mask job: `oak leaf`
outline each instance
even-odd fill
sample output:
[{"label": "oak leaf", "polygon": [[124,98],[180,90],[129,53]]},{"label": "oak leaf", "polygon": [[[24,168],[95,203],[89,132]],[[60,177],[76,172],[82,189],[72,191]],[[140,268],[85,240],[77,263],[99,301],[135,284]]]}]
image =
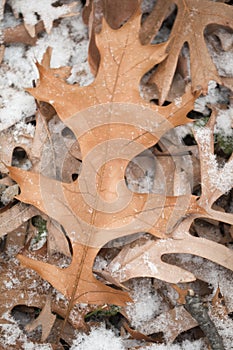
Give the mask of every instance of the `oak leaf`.
[{"label": "oak leaf", "polygon": [[138,0],[123,0],[125,1],[118,0],[114,1],[114,3],[110,0],[105,1],[101,0],[95,1],[93,2],[92,0],[87,3],[83,10],[82,16],[85,24],[88,25],[89,31],[88,61],[93,74],[96,75],[100,61],[100,55],[98,49],[96,45],[95,34],[100,32],[103,16],[112,29],[119,29],[121,25],[128,20],[138,7],[139,5]]},{"label": "oak leaf", "polygon": [[225,246],[201,237],[194,237],[189,232],[193,220],[199,217],[204,217],[225,222],[231,225],[233,224],[233,214],[227,213],[213,209],[213,205],[216,200],[233,187],[233,155],[224,165],[220,167],[214,154],[214,128],[216,116],[216,111],[213,111],[208,123],[205,127],[197,128],[195,132],[195,136],[200,152],[201,180],[202,193],[197,202],[203,210],[203,213],[197,211],[182,219],[173,230],[171,237],[166,239],[153,241],[149,240],[142,243],[139,239],[138,245],[129,246],[125,246],[110,264],[108,267],[108,272],[113,274],[114,278],[118,279],[119,283],[123,282],[129,279],[141,276],[154,277],[164,280],[171,283],[188,282],[196,279],[193,274],[176,266],[172,266],[162,261],[162,256],[166,254],[177,253],[183,253],[201,256],[229,269],[233,270],[233,255],[231,250]]},{"label": "oak leaf", "polygon": [[32,206],[29,206],[23,203],[18,203],[2,213],[0,213],[0,237],[4,236],[5,235],[13,230],[17,228],[32,217],[40,214],[40,211],[36,208]]},{"label": "oak leaf", "polygon": [[178,12],[169,38],[170,43],[168,56],[159,66],[151,80],[157,85],[160,97],[160,105],[165,101],[171,86],[177,65],[179,55],[184,44],[188,44],[190,55],[190,64],[192,87],[192,91],[202,88],[206,94],[209,81],[213,80],[221,84],[221,79],[208,51],[205,41],[204,32],[207,26],[211,24],[215,24],[227,27],[233,28],[233,11],[232,7],[226,4],[204,0],[158,0],[153,10],[142,25],[140,36],[142,42],[146,44],[152,40],[158,32],[163,21],[169,12],[171,5],[176,4]]},{"label": "oak leaf", "polygon": [[45,304],[42,310],[37,318],[30,323],[26,325],[25,330],[29,331],[30,332],[34,330],[36,328],[41,325],[42,327],[42,335],[41,340],[42,342],[46,340],[53,326],[56,319],[56,315],[52,314],[51,309],[51,297],[47,296]]},{"label": "oak leaf", "polygon": [[52,70],[39,65],[40,81],[36,88],[27,90],[39,101],[46,101],[53,105],[64,124],[73,131],[79,143],[82,156],[82,169],[78,179],[71,183],[65,183],[34,172],[8,167],[11,177],[19,184],[21,192],[17,199],[33,205],[60,223],[64,228],[73,248],[73,258],[70,266],[62,269],[48,263],[31,259],[20,254],[18,258],[24,265],[37,271],[41,277],[47,280],[73,303],[80,302],[99,304],[106,302],[122,305],[130,299],[126,293],[106,286],[94,278],[92,271],[93,262],[100,248],[112,239],[142,231],[150,232],[159,237],[166,237],[184,214],[199,211],[195,196],[189,195],[168,197],[164,195],[133,193],[126,186],[124,176],[129,161],[142,151],[154,145],[165,132],[176,126],[191,121],[185,116],[193,107],[195,97],[189,88],[178,103],[173,103],[166,107],[159,107],[144,101],[139,92],[140,79],[147,71],[166,57],[167,44],[142,46],[136,34],[140,27],[141,16],[138,12],[124,26],[117,30],[111,29],[103,19],[102,30],[95,38],[101,55],[101,60],[96,78],[91,85],[83,87],[69,85]]},{"label": "oak leaf", "polygon": [[163,337],[168,343],[172,343],[181,332],[184,332],[192,328],[197,326],[198,324],[186,310],[183,306],[177,306],[164,312],[158,316],[154,319],[146,322],[140,327],[139,327],[138,331],[146,335],[155,334],[161,332],[163,333]]}]

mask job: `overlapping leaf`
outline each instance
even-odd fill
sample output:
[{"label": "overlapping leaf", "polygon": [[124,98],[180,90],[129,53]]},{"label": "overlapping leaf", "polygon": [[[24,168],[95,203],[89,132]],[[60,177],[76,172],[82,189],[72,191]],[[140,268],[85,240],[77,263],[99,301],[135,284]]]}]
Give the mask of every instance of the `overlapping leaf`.
[{"label": "overlapping leaf", "polygon": [[179,55],[184,44],[188,44],[190,55],[190,64],[192,87],[193,91],[202,88],[204,92],[207,92],[208,83],[211,80],[221,83],[220,77],[208,51],[205,41],[204,34],[206,27],[210,24],[215,24],[233,28],[233,14],[232,7],[226,4],[203,0],[165,0],[167,1],[159,0],[151,13],[142,25],[141,34],[140,36],[143,43],[147,43],[152,40],[157,33],[163,21],[169,13],[173,4],[177,5],[177,15],[169,39],[171,43],[169,47],[169,52],[167,57],[159,66],[153,77],[153,81],[157,85],[159,92],[161,105],[165,101],[173,79],[176,68]]},{"label": "overlapping leaf", "polygon": [[167,197],[163,195],[131,193],[126,186],[124,179],[125,170],[129,161],[142,150],[152,146],[167,130],[189,121],[186,115],[192,107],[195,96],[188,90],[178,105],[172,104],[166,107],[159,107],[151,105],[142,99],[139,92],[139,83],[142,75],[154,65],[166,57],[167,44],[142,46],[138,38],[135,39],[135,32],[139,31],[141,15],[137,12],[133,18],[117,31],[112,29],[103,21],[101,33],[97,37],[97,44],[101,54],[101,61],[95,81],[88,87],[71,86],[55,75],[53,71],[40,66],[40,81],[38,86],[30,91],[36,99],[50,102],[54,107],[65,124],[73,130],[79,142],[82,155],[82,172],[75,182],[66,184],[39,174],[9,167],[10,175],[20,186],[21,192],[17,198],[38,208],[60,223],[64,228],[72,244],[73,250],[73,258],[71,266],[63,270],[52,265],[30,259],[24,256],[19,256],[20,261],[25,265],[34,269],[49,282],[66,296],[76,302],[102,303],[106,301],[121,304],[130,299],[124,292],[113,290],[103,285],[92,276],[93,261],[99,249],[110,240],[140,231],[148,231],[159,237],[169,234],[170,230],[184,214],[198,209],[193,196]]}]

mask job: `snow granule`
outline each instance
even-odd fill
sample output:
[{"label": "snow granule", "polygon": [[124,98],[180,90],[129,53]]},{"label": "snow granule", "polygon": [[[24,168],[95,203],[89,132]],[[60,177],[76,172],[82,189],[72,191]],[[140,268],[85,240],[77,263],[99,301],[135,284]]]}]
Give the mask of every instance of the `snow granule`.
[{"label": "snow granule", "polygon": [[16,320],[7,312],[8,313],[6,313],[2,315],[2,319],[4,319],[9,322],[2,324],[0,324],[0,332],[1,336],[0,340],[0,344],[3,348],[4,349],[8,349],[8,346],[16,345],[19,341],[22,345],[22,349],[25,350],[52,350],[52,349],[51,345],[47,344],[35,344],[27,339],[27,337],[19,327],[19,326]]},{"label": "snow granule", "polygon": [[224,193],[231,189],[233,184],[233,160],[228,161],[221,169],[218,165],[217,160],[215,155],[211,153],[211,143],[212,131],[205,127],[196,128],[196,139],[199,145],[201,154],[203,159],[203,165],[205,169],[202,174],[204,182],[207,177],[210,184],[212,190],[217,189]]},{"label": "snow granule", "polygon": [[219,75],[224,77],[229,76],[231,77],[233,74],[232,52],[231,50],[229,51],[219,51],[218,54],[215,50],[211,50],[212,52],[212,57],[213,61],[216,66],[218,70]]},{"label": "snow granule", "polygon": [[11,126],[26,117],[31,116],[35,114],[36,107],[35,102],[33,97],[23,91],[18,91],[12,88],[1,90],[0,103],[2,107],[0,111],[0,131],[1,131]]},{"label": "snow granule", "polygon": [[75,340],[74,340],[70,350],[109,350],[109,349],[116,350],[125,350],[125,348],[122,341],[120,337],[117,337],[112,330],[108,330],[103,326],[98,327],[92,328],[91,332],[87,335],[88,334],[80,334],[80,333],[77,335]]},{"label": "snow granule", "polygon": [[29,87],[32,87],[32,81],[38,78],[37,70],[33,62],[35,61],[35,56],[28,58],[24,45],[19,44],[15,44],[5,48],[4,57],[4,64],[0,68],[0,85],[4,86],[4,89],[9,86],[9,87],[13,87],[17,89],[21,89]]},{"label": "snow granule", "polygon": [[[27,143],[28,137],[33,138],[35,131],[35,126],[29,123],[30,124],[27,124],[22,121],[19,121],[21,122],[15,124],[13,131],[13,135],[15,142],[19,142],[19,138],[21,142],[22,143]],[[26,138],[23,137],[26,136]]]},{"label": "snow granule", "polygon": [[219,110],[218,115],[216,119],[216,122],[214,132],[217,134],[221,134],[221,136],[226,137],[233,136],[233,109],[232,107],[226,110]]},{"label": "snow granule", "polygon": [[195,102],[194,106],[194,110],[198,112],[203,113],[204,117],[209,115],[209,110],[207,107],[208,103],[210,105],[223,104],[227,104],[228,102],[228,96],[229,94],[227,88],[221,86],[219,87],[215,81],[210,81],[208,85],[208,93],[206,96],[202,96],[198,98]]},{"label": "snow granule", "polygon": [[[28,57],[32,60],[36,59],[41,62],[43,55],[48,47],[52,47],[52,55],[50,64],[52,68],[58,68],[64,66],[71,66],[78,65],[76,71],[83,71],[85,72],[88,65],[87,61],[88,47],[88,37],[87,30],[80,17],[68,18],[62,19],[59,26],[52,29],[50,34],[44,34],[41,38],[37,40],[37,43],[35,47],[31,47],[28,53]],[[85,61],[86,63],[85,67],[80,67]]]},{"label": "snow granule", "polygon": [[24,0],[8,0],[15,13],[23,13],[24,20],[27,25],[34,25],[38,23],[38,14],[43,21],[46,29],[49,33],[55,20],[62,16],[69,14],[70,10],[69,6],[65,5],[59,6],[52,6],[52,3],[54,3],[54,0],[42,0],[38,1]]},{"label": "snow granule", "polygon": [[213,317],[212,315],[212,318],[217,328],[219,333],[223,340],[224,346],[224,350],[232,350],[233,338],[233,320],[229,317]]},{"label": "snow granule", "polygon": [[180,344],[166,345],[160,345],[154,344],[150,346],[143,348],[146,350],[207,350],[207,348],[203,342],[202,340],[199,340],[191,342],[187,340]]},{"label": "snow granule", "polygon": [[162,300],[156,291],[147,278],[142,279],[144,280],[136,280],[132,282],[133,284],[132,295],[133,303],[129,303],[126,309],[127,315],[129,318],[133,327],[137,328],[141,326],[141,324],[154,318],[160,313],[163,307]]}]

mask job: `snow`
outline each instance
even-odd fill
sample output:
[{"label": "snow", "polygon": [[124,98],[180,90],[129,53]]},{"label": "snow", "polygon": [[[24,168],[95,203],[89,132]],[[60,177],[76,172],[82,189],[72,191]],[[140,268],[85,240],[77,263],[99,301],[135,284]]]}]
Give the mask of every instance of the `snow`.
[{"label": "snow", "polygon": [[207,350],[207,348],[204,344],[202,340],[199,340],[191,342],[187,340],[181,343],[183,344],[180,345],[176,344],[172,345],[159,345],[155,344],[144,348],[146,350],[205,350],[203,349]]},{"label": "snow", "polygon": [[0,131],[1,131],[11,126],[20,121],[24,118],[31,115],[35,114],[36,107],[35,102],[33,97],[23,91],[19,91],[15,89],[9,87],[8,89],[2,89],[0,99],[0,103],[2,107],[0,110]]},{"label": "snow", "polygon": [[9,4],[12,6],[14,13],[23,15],[25,23],[28,25],[34,25],[39,22],[38,15],[42,21],[43,20],[45,27],[47,32],[50,32],[54,20],[66,15],[69,14],[70,10],[69,6],[65,5],[55,7],[53,6],[54,0],[42,0],[38,1],[24,0],[9,0]]},{"label": "snow", "polygon": [[[23,120],[27,117],[34,115],[36,111],[36,106],[34,98],[27,93],[24,89],[32,86],[33,80],[38,80],[38,72],[35,65],[35,61],[41,62],[43,55],[48,47],[52,47],[51,67],[55,68],[63,66],[73,66],[71,74],[68,80],[69,84],[78,83],[81,85],[88,85],[93,81],[93,77],[90,71],[87,60],[88,40],[88,33],[80,15],[72,18],[66,18],[62,19],[59,25],[51,30],[50,35],[45,32],[34,47],[27,47],[22,44],[13,44],[5,48],[4,59],[0,69],[0,90],[1,88],[0,103],[1,107],[0,114],[0,131],[8,128],[12,125]],[[40,6],[43,10],[45,14],[51,4],[51,1],[44,0],[48,6],[41,6],[41,2],[30,2],[30,7],[27,1],[19,0],[13,2],[16,10],[19,11],[22,5],[25,10],[26,6],[32,13],[32,6]],[[13,21],[11,14],[5,15],[3,23],[3,27],[11,26]],[[77,8],[81,9],[80,4]]]},{"label": "snow", "polygon": [[219,75],[224,77],[231,76],[233,75],[233,71],[232,54],[232,50],[228,51],[219,51],[218,53],[214,50],[212,50],[212,57],[214,64],[218,67],[218,71]]},{"label": "snow", "polygon": [[[77,333],[76,338],[73,342],[70,350],[110,350],[108,349],[117,350],[123,350],[132,349],[132,346],[127,346],[127,341],[117,337],[113,331],[109,329],[106,329],[103,325],[98,327],[92,327],[89,335]],[[179,344],[167,345],[155,344],[148,346],[143,346],[142,349],[149,350],[207,350],[206,346],[202,340],[199,340],[191,342],[186,340]]]},{"label": "snow", "polygon": [[53,48],[51,62],[51,67],[55,68],[68,65],[70,66],[82,64],[86,61],[86,65],[84,68],[88,67],[87,62],[87,51],[88,47],[87,34],[86,28],[82,22],[80,17],[77,18],[63,19],[58,27],[54,27],[49,35],[44,33],[43,37],[38,40],[36,46],[30,49],[28,55],[31,60],[35,60],[35,58],[40,62],[48,46]]},{"label": "snow", "polygon": [[117,337],[112,330],[108,329],[106,329],[103,325],[101,326],[92,328],[90,333],[88,334],[90,335],[84,334],[82,334],[78,333],[75,340],[74,340],[70,350],[109,350],[109,349],[116,350],[124,350],[125,348],[121,339],[122,338]]},{"label": "snow", "polygon": [[200,148],[200,152],[202,159],[204,170],[202,175],[204,182],[207,178],[211,186],[212,190],[217,189],[224,193],[231,189],[233,184],[233,159],[227,162],[224,166],[220,168],[215,155],[211,153],[212,132],[209,128],[205,127],[197,127],[196,130],[196,139]]},{"label": "snow", "polygon": [[158,270],[155,264],[150,261],[149,253],[147,252],[146,251],[143,255],[143,259],[145,266],[148,266],[151,272],[152,273],[156,275],[158,272]]},{"label": "snow", "polygon": [[232,350],[233,338],[233,320],[229,317],[213,317],[212,315],[212,318],[217,328],[219,333],[223,340],[224,346],[224,350]]},{"label": "snow", "polygon": [[18,323],[16,321],[9,313],[4,313],[1,317],[4,321],[3,325],[0,322],[0,335],[1,333],[0,343],[1,349],[7,349],[10,347],[8,346],[16,345],[19,341],[22,345],[22,350],[52,350],[52,349],[51,345],[47,344],[35,344],[27,339],[27,337],[19,327]]},{"label": "snow", "polygon": [[27,137],[29,137],[33,138],[35,131],[35,125],[34,127],[31,123],[27,124],[22,121],[19,121],[21,122],[15,124],[13,131],[13,135],[15,142],[27,143],[27,139],[24,138],[23,135],[27,135]]},{"label": "snow", "polygon": [[228,109],[224,110],[220,110],[218,111],[218,115],[216,119],[216,122],[214,130],[215,133],[221,134],[221,136],[226,137],[232,137],[233,135],[233,107],[229,107]]},{"label": "snow", "polygon": [[156,291],[147,278],[143,278],[145,279],[140,279],[132,281],[132,285],[130,287],[131,291],[131,296],[133,300],[133,303],[129,303],[126,308],[126,312],[131,322],[132,326],[136,329],[143,323],[152,319],[156,317],[160,313],[163,308],[164,311],[164,306],[161,298]]},{"label": "snow", "polygon": [[227,88],[223,87],[219,87],[215,81],[210,81],[208,85],[208,92],[206,96],[202,96],[198,98],[195,102],[194,106],[194,110],[208,116],[209,114],[209,110],[207,107],[208,103],[210,105],[216,105],[217,103],[222,104],[227,104],[228,102],[228,97],[229,93]]}]

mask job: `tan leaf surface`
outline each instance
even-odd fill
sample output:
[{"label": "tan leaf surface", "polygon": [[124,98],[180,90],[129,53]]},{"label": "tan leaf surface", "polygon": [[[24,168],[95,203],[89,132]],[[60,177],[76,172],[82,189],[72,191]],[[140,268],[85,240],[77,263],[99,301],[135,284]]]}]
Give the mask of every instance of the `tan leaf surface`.
[{"label": "tan leaf surface", "polygon": [[[106,286],[95,278],[94,278],[92,270],[93,263],[98,250],[98,249],[88,247],[78,244],[73,244],[73,257],[71,265],[68,267],[63,269],[41,261],[31,259],[22,255],[18,255],[18,258],[21,264],[38,272],[41,277],[49,282],[68,299],[71,299],[74,291],[74,303],[86,303],[99,305],[105,303],[122,305],[131,300],[126,293]],[[78,279],[78,284],[77,289],[73,289],[77,282]]]},{"label": "tan leaf surface", "polygon": [[47,246],[48,254],[51,255],[55,253],[60,253],[70,257],[70,252],[68,242],[63,231],[62,230],[61,226],[55,221],[49,218],[48,219],[46,227],[48,231],[47,244]]},{"label": "tan leaf surface", "polygon": [[46,298],[46,302],[42,309],[42,310],[37,318],[30,323],[26,325],[25,330],[30,332],[34,330],[36,328],[41,325],[42,327],[42,333],[41,340],[42,342],[46,340],[49,335],[52,328],[56,319],[56,315],[52,314],[51,309],[51,296],[47,296]]},{"label": "tan leaf surface", "polygon": [[30,35],[23,24],[20,24],[14,27],[11,27],[4,29],[3,33],[4,37],[4,42],[5,44],[16,43],[23,43],[27,45],[35,45],[37,40],[37,35],[43,31],[44,31],[44,25],[42,21],[39,21],[35,26],[35,36],[33,37]]},{"label": "tan leaf surface", "polygon": [[168,343],[172,343],[175,339],[180,333],[190,329],[198,325],[196,321],[192,317],[185,309],[183,306],[178,306],[164,312],[158,316],[153,320],[145,322],[145,324],[139,327],[138,331],[146,335],[162,332],[164,337]]},{"label": "tan leaf surface", "polygon": [[227,317],[229,312],[229,311],[227,308],[225,300],[224,295],[222,295],[221,291],[219,287],[219,285],[212,299],[212,303],[213,309],[212,311],[214,315],[219,317],[222,318]]},{"label": "tan leaf surface", "polygon": [[193,274],[179,267],[165,263],[160,259],[164,254],[185,253],[200,256],[215,262],[227,268],[232,269],[233,263],[233,256],[231,251],[226,247],[203,238],[199,238],[183,233],[183,239],[175,239],[159,240],[155,242],[148,240],[145,244],[131,247],[127,246],[123,248],[116,258],[112,261],[108,267],[109,272],[113,274],[114,278],[118,279],[120,283],[129,279],[142,276],[147,277],[154,277],[165,281],[171,283],[190,282],[196,279]]},{"label": "tan leaf surface", "polygon": [[100,60],[100,55],[98,49],[96,45],[95,34],[100,32],[103,17],[105,18],[110,27],[114,29],[118,29],[121,25],[129,19],[131,15],[135,12],[139,5],[139,0],[116,0],[113,2],[110,0],[105,1],[101,0],[95,1],[93,2],[92,0],[87,3],[83,10],[83,19],[85,24],[88,25],[89,31],[88,61],[93,74],[96,75],[99,66]]},{"label": "tan leaf surface", "polygon": [[[101,61],[95,81],[87,87],[72,86],[65,83],[63,79],[55,76],[53,71],[39,65],[40,81],[38,86],[30,91],[37,100],[49,102],[54,106],[62,121],[73,131],[79,142],[82,156],[82,172],[74,183],[64,183],[51,179],[40,174],[9,167],[10,175],[20,186],[21,193],[17,198],[22,201],[33,205],[60,223],[64,228],[73,245],[73,259],[70,267],[63,269],[19,255],[20,261],[28,267],[32,268],[67,297],[76,302],[100,303],[105,302],[122,305],[129,299],[126,293],[110,289],[95,279],[92,273],[92,265],[99,248],[112,239],[140,231],[150,231],[159,237],[166,235],[186,211],[191,212],[196,208],[195,199],[189,195],[181,197],[166,197],[162,195],[133,193],[127,189],[124,178],[125,170],[129,161],[144,149],[156,143],[163,133],[177,125],[184,124],[190,120],[185,115],[192,109],[194,98],[189,89],[178,104],[171,104],[166,107],[158,107],[145,102],[139,95],[139,85],[142,75],[154,65],[166,57],[166,44],[142,46],[137,38],[135,41],[135,33],[139,30],[141,17],[139,12],[119,30],[112,30],[103,19],[102,32],[95,37],[101,54]],[[100,119],[93,119],[93,111]],[[119,145],[114,144],[120,134]]]},{"label": "tan leaf surface", "polygon": [[17,228],[32,217],[36,215],[40,215],[40,211],[36,208],[31,206],[29,206],[23,203],[18,203],[6,211],[2,213],[0,213],[0,237],[5,235],[13,230]]},{"label": "tan leaf surface", "polygon": [[147,43],[151,41],[157,33],[163,21],[166,17],[172,4],[177,4],[178,12],[169,39],[170,43],[168,56],[159,66],[153,77],[153,82],[155,82],[158,88],[160,96],[159,100],[161,105],[166,100],[175,72],[177,65],[178,58],[184,43],[188,43],[190,54],[190,60],[192,87],[192,91],[202,88],[203,92],[207,92],[208,83],[211,79],[221,84],[221,80],[211,58],[205,43],[204,34],[205,28],[210,24],[216,24],[228,27],[233,28],[233,10],[231,6],[210,1],[202,0],[165,0],[159,0],[151,13],[145,21],[142,26],[140,37],[143,43]]},{"label": "tan leaf surface", "polygon": [[[120,283],[133,278],[142,276],[147,277],[155,277],[170,283],[190,282],[196,279],[193,274],[177,266],[168,264],[162,261],[162,256],[166,254],[181,253],[191,254],[201,256],[227,268],[233,270],[233,257],[232,250],[222,245],[204,238],[191,236],[189,233],[189,228],[194,218],[189,217],[180,222],[173,232],[173,238],[158,240],[139,240],[137,245],[135,241],[133,246],[129,245],[125,246],[116,257],[108,266],[108,272],[112,273],[113,277],[117,279]],[[233,218],[231,214],[231,221]]]},{"label": "tan leaf surface", "polygon": [[25,265],[34,269],[67,297],[76,302],[102,303],[103,301],[121,305],[129,299],[124,292],[113,290],[97,281],[92,274],[92,265],[99,248],[111,240],[140,231],[147,231],[159,237],[167,236],[181,216],[199,209],[193,196],[168,197],[164,195],[132,193],[126,186],[124,176],[128,162],[145,149],[155,144],[164,133],[176,126],[190,121],[185,115],[192,109],[195,98],[189,88],[178,104],[173,103],[166,107],[154,106],[142,99],[139,92],[139,83],[143,74],[166,57],[167,44],[142,46],[138,37],[135,41],[135,34],[140,28],[140,14],[136,13],[134,17],[118,30],[111,29],[103,19],[102,32],[95,37],[101,56],[101,61],[95,81],[89,86],[83,87],[68,85],[63,79],[56,76],[52,70],[39,65],[40,77],[39,85],[30,91],[36,99],[48,102],[53,105],[62,121],[72,130],[79,142],[82,156],[82,169],[78,179],[71,183],[63,183],[37,173],[9,167],[10,175],[20,186],[21,193],[17,198],[22,201],[33,205],[61,224],[65,230],[73,246],[73,259],[70,267],[63,269],[19,255],[19,259]]}]

